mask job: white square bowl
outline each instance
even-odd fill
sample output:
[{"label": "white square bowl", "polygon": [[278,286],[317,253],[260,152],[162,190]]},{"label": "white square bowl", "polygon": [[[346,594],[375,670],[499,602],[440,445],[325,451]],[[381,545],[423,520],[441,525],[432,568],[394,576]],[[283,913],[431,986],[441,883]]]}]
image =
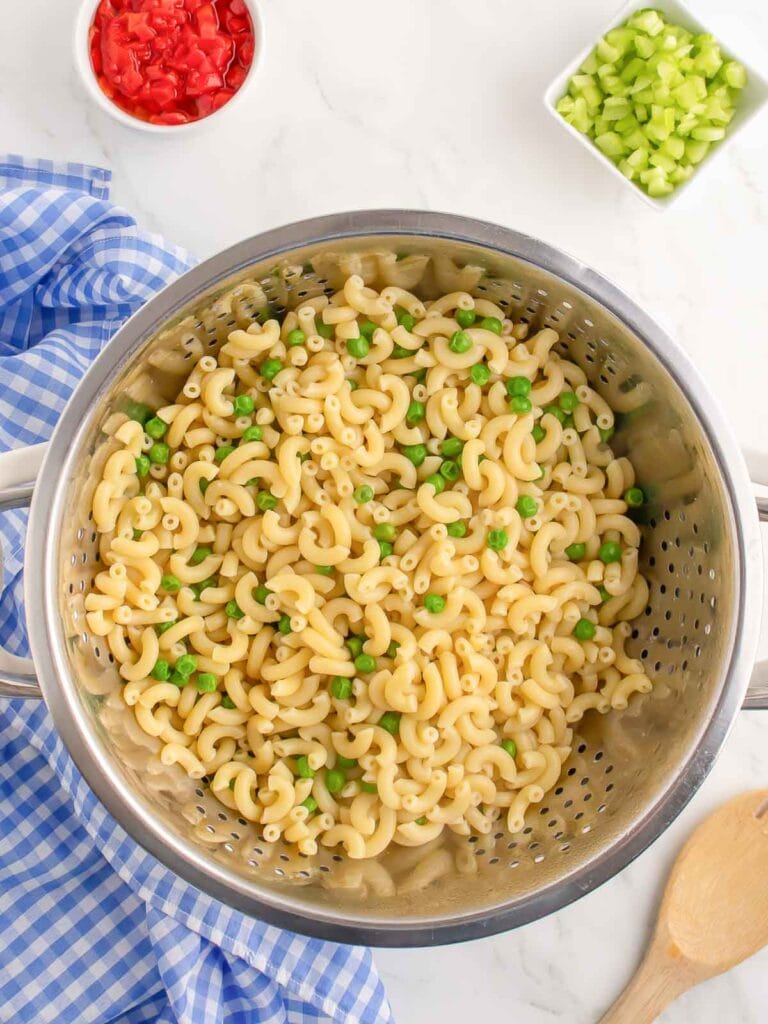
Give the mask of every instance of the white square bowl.
[{"label": "white square bowl", "polygon": [[731,49],[720,33],[713,33],[727,59],[734,59],[743,64],[747,73],[747,85],[740,93],[733,117],[726,129],[725,138],[713,147],[688,180],[680,184],[667,197],[653,198],[639,186],[625,177],[614,163],[600,151],[593,141],[570,124],[556,111],[555,105],[567,91],[569,80],[592,51],[601,37],[611,30],[624,24],[634,12],[651,7],[660,11],[671,24],[678,24],[696,34],[710,32],[709,28],[698,21],[687,6],[680,0],[650,0],[644,3],[639,0],[631,0],[616,13],[609,23],[590,45],[584,48],[564,70],[551,83],[544,93],[544,105],[560,125],[584,146],[612,173],[648,204],[660,210],[669,206],[708,169],[721,152],[765,105],[768,98],[768,82],[747,62]]}]

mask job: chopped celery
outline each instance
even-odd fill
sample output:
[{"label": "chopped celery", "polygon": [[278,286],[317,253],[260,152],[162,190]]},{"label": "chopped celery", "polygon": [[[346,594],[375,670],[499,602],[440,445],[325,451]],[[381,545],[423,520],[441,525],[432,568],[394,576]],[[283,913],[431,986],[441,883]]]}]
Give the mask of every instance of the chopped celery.
[{"label": "chopped celery", "polygon": [[569,123],[592,140],[597,148],[610,159],[625,177],[656,198],[669,195],[677,185],[687,181],[713,144],[723,139],[747,79],[745,69],[739,62],[724,57],[717,41],[709,33],[694,34],[684,28],[667,22],[663,13],[650,7],[636,11],[625,23],[606,33],[569,81],[567,93],[557,101],[555,110]]}]

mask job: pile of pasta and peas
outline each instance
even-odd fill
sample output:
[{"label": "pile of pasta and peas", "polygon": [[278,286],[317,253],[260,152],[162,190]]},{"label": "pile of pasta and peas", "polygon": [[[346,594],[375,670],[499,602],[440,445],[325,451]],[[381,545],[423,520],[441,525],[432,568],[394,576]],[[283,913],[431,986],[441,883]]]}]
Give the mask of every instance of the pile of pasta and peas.
[{"label": "pile of pasta and peas", "polygon": [[114,423],[110,453],[92,501],[102,567],[86,600],[88,627],[107,641],[124,681],[123,697],[144,732],[158,739],[160,760],[208,782],[218,801],[255,825],[267,843],[283,839],[304,855],[340,845],[352,859],[376,856],[390,845],[421,846],[443,833],[488,833],[501,818],[512,833],[522,830],[526,811],[556,785],[573,743],[573,728],[586,712],[625,708],[631,693],[652,688],[641,664],[624,651],[631,620],[647,606],[648,586],[638,569],[639,531],[631,512],[645,501],[630,462],[611,451],[614,415],[578,366],[555,353],[556,332],[512,322],[494,303],[460,290],[427,303],[396,285],[377,292],[352,275],[339,292],[309,299],[285,315],[243,318],[216,353],[199,358],[174,403],[154,410],[135,404]]}]

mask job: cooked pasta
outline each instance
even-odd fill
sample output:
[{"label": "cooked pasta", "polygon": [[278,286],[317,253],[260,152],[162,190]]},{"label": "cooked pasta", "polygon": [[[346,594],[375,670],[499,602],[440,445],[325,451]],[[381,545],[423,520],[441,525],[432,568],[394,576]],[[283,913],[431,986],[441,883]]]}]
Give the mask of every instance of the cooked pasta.
[{"label": "cooked pasta", "polygon": [[142,731],[160,740],[160,761],[207,783],[223,805],[257,826],[267,843],[282,839],[307,856],[337,845],[352,859],[372,858],[394,843],[410,848],[431,842],[446,829],[462,835],[488,832],[502,816],[511,832],[523,829],[526,811],[556,785],[582,715],[625,708],[632,694],[651,690],[642,665],[625,651],[629,621],[645,607],[649,587],[638,570],[639,532],[628,510],[643,501],[631,463],[610,451],[613,414],[576,365],[558,356],[553,329],[530,333],[489,302],[456,290],[428,304],[400,286],[376,292],[353,274],[336,294],[311,298],[282,318],[263,315],[233,329],[217,353],[199,357],[172,405],[109,419],[113,446],[92,503],[102,565],[85,605],[91,631],[106,638],[125,683],[123,697]]}]

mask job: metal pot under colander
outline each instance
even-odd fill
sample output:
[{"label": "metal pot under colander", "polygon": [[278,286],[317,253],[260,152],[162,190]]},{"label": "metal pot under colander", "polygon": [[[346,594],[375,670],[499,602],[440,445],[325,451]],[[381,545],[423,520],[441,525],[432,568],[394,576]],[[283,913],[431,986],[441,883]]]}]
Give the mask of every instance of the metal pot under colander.
[{"label": "metal pot under colander", "polygon": [[[126,832],[173,871],[221,901],[266,921],[327,939],[388,945],[426,945],[472,938],[512,928],[559,908],[600,884],[631,861],[669,825],[703,781],[745,697],[756,650],[762,602],[762,562],[756,501],[740,452],[716,403],[681,348],[627,297],[596,273],[540,241],[488,224],[440,214],[383,211],[340,215],[300,223],[244,241],[189,272],[153,299],[120,330],[77,387],[48,445],[0,457],[0,509],[32,503],[24,569],[32,663],[0,652],[0,694],[40,697],[36,677],[62,738],[89,784]],[[101,428],[126,395],[156,405],[171,402],[203,344],[214,351],[232,327],[232,310],[215,299],[240,283],[242,303],[262,292],[276,308],[291,308],[310,296],[336,289],[350,272],[383,287],[397,262],[413,268],[414,285],[424,298],[440,294],[447,278],[501,306],[512,318],[559,331],[558,353],[580,364],[592,386],[620,413],[614,447],[630,457],[649,496],[640,566],[650,585],[649,605],[635,623],[629,649],[656,682],[652,693],[634,697],[626,711],[583,718],[558,787],[530,811],[523,833],[441,838],[426,847],[389,850],[375,861],[352,861],[327,849],[311,860],[261,838],[258,827],[236,817],[178,769],[161,766],[152,740],[139,729],[119,698],[119,678],[105,642],[86,632],[83,602],[95,570],[96,536],[90,515],[91,497],[111,441]],[[746,706],[768,706],[768,685],[746,697]],[[189,314],[200,319],[194,336],[178,327]]]}]

